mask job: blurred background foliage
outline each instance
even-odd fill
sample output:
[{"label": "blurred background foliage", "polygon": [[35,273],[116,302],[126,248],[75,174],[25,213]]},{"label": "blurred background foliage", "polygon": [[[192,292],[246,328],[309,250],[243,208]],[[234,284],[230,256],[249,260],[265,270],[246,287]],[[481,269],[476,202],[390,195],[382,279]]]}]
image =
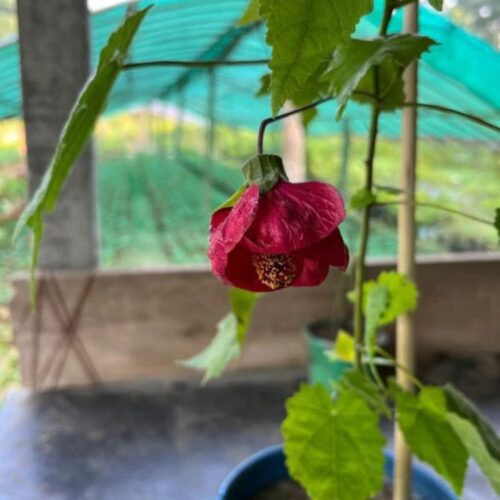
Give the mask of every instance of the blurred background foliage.
[{"label": "blurred background foliage", "polygon": [[[181,127],[179,110],[159,103],[101,119],[96,130],[97,169],[101,234],[101,261],[103,267],[138,267],[206,262],[207,229],[210,212],[243,182],[239,170],[243,161],[255,152],[256,131],[217,125],[215,132],[215,146],[211,158],[207,154],[207,128],[204,121],[187,113]],[[498,197],[500,170],[499,145],[446,141],[424,140],[419,143],[418,189],[420,198],[460,209],[491,220]],[[12,347],[12,337],[7,305],[10,298],[9,275],[27,268],[29,242],[26,233],[14,247],[11,238],[15,222],[27,199],[24,132],[21,119],[0,121],[0,399],[3,390],[18,380],[16,351]],[[418,210],[418,250],[421,254],[495,250],[499,247],[493,229],[452,215],[422,208]],[[347,199],[361,185],[365,137],[351,137],[348,169],[342,167],[343,136],[315,136],[307,140],[308,176],[341,186]],[[500,43],[500,2],[496,0],[445,0],[445,13],[455,21],[498,47]],[[396,254],[396,208],[377,206],[369,249],[370,256],[389,257]],[[376,184],[394,186],[398,184],[399,146],[397,142],[383,139],[379,143],[376,165]],[[16,34],[15,0],[0,0],[0,40],[10,41]],[[350,246],[355,246],[359,227],[359,216],[353,212],[343,226],[343,232]],[[281,153],[281,134],[279,128],[271,128],[265,143],[269,152]]]}]

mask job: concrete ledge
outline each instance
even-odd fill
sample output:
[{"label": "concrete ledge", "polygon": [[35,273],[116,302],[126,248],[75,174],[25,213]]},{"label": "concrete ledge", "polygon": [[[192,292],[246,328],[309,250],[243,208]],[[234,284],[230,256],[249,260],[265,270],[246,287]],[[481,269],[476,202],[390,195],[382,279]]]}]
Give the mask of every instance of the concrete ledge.
[{"label": "concrete ledge", "polygon": [[[175,361],[191,356],[206,346],[215,330],[215,325],[227,310],[227,290],[210,273],[206,265],[144,270],[107,270],[96,273],[92,287],[84,307],[79,327],[79,334],[102,379],[107,382],[184,376],[193,377],[194,373],[178,365]],[[468,354],[500,352],[500,254],[458,257],[452,260],[425,258],[418,262],[418,277],[421,299],[417,316],[418,354],[421,359],[427,359],[435,353]],[[306,351],[302,333],[305,323],[330,315],[334,285],[332,276],[320,287],[305,289],[292,289],[270,294],[258,303],[254,320],[242,358],[233,364],[232,369],[303,365],[306,361]],[[11,304],[16,343],[20,350],[22,378],[26,385],[33,385],[34,331],[36,317],[29,308],[27,276],[17,275],[13,280],[15,294]],[[43,364],[61,337],[58,320],[46,302],[42,306],[39,351],[39,367]],[[70,309],[88,277],[88,273],[62,272],[55,275]],[[60,385],[88,383],[88,379],[71,350],[59,380]],[[369,275],[373,276],[390,267],[390,263],[377,261],[370,264]],[[54,378],[48,377],[43,387],[54,386]]]}]

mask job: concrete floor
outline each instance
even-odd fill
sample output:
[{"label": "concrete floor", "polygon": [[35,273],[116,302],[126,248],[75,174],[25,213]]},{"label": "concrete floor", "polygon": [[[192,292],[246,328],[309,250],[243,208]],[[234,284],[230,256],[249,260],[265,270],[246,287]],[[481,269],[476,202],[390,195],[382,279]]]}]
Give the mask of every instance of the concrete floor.
[{"label": "concrete floor", "polygon": [[[212,500],[219,485],[228,472],[245,457],[263,447],[280,442],[279,423],[284,418],[283,400],[294,391],[301,379],[301,372],[280,371],[233,376],[205,387],[189,382],[168,384],[154,383],[47,392],[36,396],[22,390],[11,392],[0,411],[0,500]],[[492,500],[496,498],[474,467],[469,473],[464,500]],[[484,402],[483,408],[500,427],[500,400]]]}]

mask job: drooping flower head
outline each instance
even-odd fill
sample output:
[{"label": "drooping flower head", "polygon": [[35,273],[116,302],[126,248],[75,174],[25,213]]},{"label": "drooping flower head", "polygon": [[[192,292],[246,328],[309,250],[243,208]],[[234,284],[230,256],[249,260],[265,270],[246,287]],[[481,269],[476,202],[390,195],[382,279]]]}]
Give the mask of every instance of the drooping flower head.
[{"label": "drooping flower head", "polygon": [[213,213],[211,220],[209,254],[213,274],[223,282],[239,288],[257,292],[273,291],[292,286],[317,286],[326,278],[330,266],[345,270],[349,261],[349,254],[338,227],[345,217],[344,203],[340,194],[333,186],[320,182],[290,183],[285,174],[281,158],[274,155],[258,155],[251,158],[242,168],[248,183]]}]

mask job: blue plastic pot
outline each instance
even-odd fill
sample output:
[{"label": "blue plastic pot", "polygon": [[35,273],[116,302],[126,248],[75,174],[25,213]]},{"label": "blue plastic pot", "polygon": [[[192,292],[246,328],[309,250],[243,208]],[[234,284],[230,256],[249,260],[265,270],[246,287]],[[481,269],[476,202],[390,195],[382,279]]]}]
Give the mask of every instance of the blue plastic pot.
[{"label": "blue plastic pot", "polygon": [[[216,500],[250,500],[257,494],[281,480],[289,479],[288,472],[285,465],[285,459],[282,445],[278,445],[261,450],[240,464],[230,473],[221,486]],[[426,500],[458,500],[446,482],[419,463],[413,463],[413,491]],[[385,450],[385,475],[392,479],[393,475],[394,456],[390,450]]]}]

